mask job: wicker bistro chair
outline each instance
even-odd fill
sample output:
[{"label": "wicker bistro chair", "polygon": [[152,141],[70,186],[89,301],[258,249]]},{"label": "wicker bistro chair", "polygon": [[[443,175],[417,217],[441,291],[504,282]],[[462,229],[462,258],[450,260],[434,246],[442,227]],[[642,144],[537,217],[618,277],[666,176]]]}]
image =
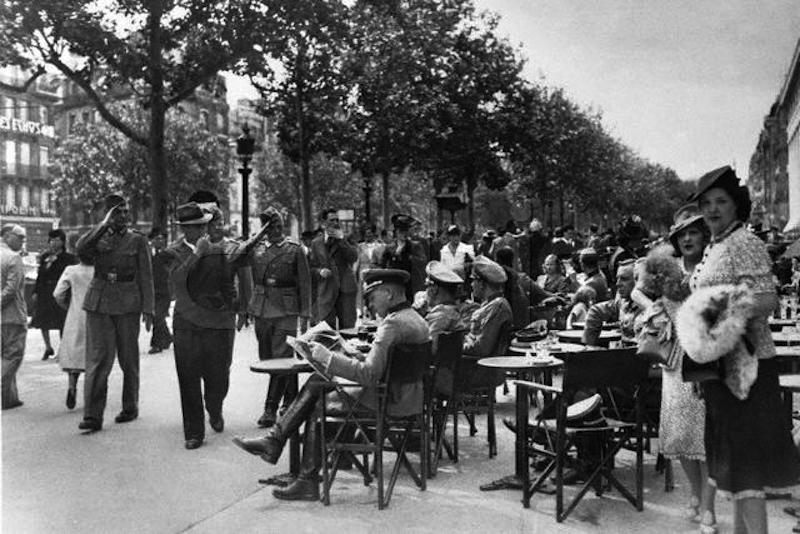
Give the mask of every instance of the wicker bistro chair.
[{"label": "wicker bistro chair", "polygon": [[[564,374],[561,388],[530,382],[516,381],[517,395],[524,402],[517,416],[517,430],[527,437],[524,450],[516,450],[517,458],[526,468],[522,470],[523,505],[529,508],[531,497],[546,481],[550,474],[555,470],[556,496],[556,520],[561,523],[576,506],[590,488],[594,486],[597,496],[603,495],[603,478],[620,492],[638,511],[643,511],[643,409],[641,395],[634,394],[635,416],[633,422],[623,422],[607,417],[598,426],[572,427],[567,424],[567,409],[579,390],[601,390],[616,387],[636,387],[637,392],[645,386],[648,378],[648,364],[635,356],[635,348],[623,348],[559,354],[564,361]],[[568,450],[579,440],[592,436],[599,437],[599,457],[587,480],[565,508],[564,501],[563,472]],[[612,472],[615,455],[631,439],[635,439],[636,466],[634,494],[620,482]],[[528,419],[528,393],[538,391],[554,394],[556,418],[552,419],[539,418],[531,424]],[[530,480],[527,458],[536,454],[551,460],[534,482]],[[550,411],[545,407],[544,414]]]},{"label": "wicker bistro chair", "polygon": [[[444,450],[453,463],[458,463],[458,407],[457,396],[458,392],[455,386],[461,380],[459,374],[464,335],[465,331],[455,331],[440,334],[438,338],[438,346],[434,357],[432,374],[431,431],[433,447],[429,473],[430,478],[434,478],[438,470],[438,464]],[[445,435],[448,420],[451,416],[453,421],[453,432],[452,445],[447,439]]]},{"label": "wicker bistro chair", "polygon": [[[431,342],[414,345],[397,345],[392,348],[383,378],[373,386],[377,392],[377,408],[373,409],[365,406],[346,393],[353,388],[364,388],[359,384],[342,384],[331,382],[328,387],[342,398],[346,413],[328,414],[326,407],[325,396],[321,396],[319,410],[320,436],[323,481],[322,490],[322,500],[325,505],[330,505],[330,490],[336,476],[341,455],[347,455],[362,475],[365,485],[369,485],[375,476],[377,480],[378,508],[383,509],[388,506],[401,466],[405,467],[419,488],[425,490],[430,453],[429,420],[430,393]],[[402,416],[390,415],[393,397],[400,386],[414,383],[422,383],[424,392],[419,413]],[[419,472],[414,468],[407,455],[411,438],[416,435],[419,439],[420,451]],[[395,452],[397,456],[388,480],[384,478],[383,452]],[[372,471],[369,465],[369,454],[374,456]]]},{"label": "wicker bistro chair", "polygon": [[[468,356],[462,356],[462,360],[459,366],[459,374],[458,381],[454,383],[454,388],[457,392],[455,397],[458,408],[465,416],[470,426],[470,436],[477,434],[476,417],[485,406],[487,415],[487,439],[489,447],[489,457],[491,458],[497,455],[495,414],[495,397],[497,387],[502,384],[505,377],[504,373],[499,372],[502,377],[497,385],[493,384],[485,385],[468,385],[468,379],[470,368],[476,368],[479,358]],[[513,324],[509,321],[501,325],[497,341],[493,351],[489,356],[501,356],[507,354],[512,335]],[[457,432],[457,425],[454,425],[454,433]]]}]

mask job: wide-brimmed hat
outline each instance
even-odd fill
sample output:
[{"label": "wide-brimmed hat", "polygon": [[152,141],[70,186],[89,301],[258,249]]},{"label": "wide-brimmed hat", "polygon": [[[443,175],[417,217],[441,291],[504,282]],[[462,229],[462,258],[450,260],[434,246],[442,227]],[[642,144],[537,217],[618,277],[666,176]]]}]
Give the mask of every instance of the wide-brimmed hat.
[{"label": "wide-brimmed hat", "polygon": [[446,230],[447,235],[458,235],[462,234],[460,229],[457,225],[453,224],[447,227],[447,232]]},{"label": "wide-brimmed hat", "polygon": [[690,203],[683,206],[676,211],[674,215],[674,222],[669,231],[668,238],[677,251],[678,245],[677,240],[678,234],[687,228],[695,224],[705,225],[703,218],[698,206],[694,203]]},{"label": "wide-brimmed hat", "polygon": [[176,211],[177,220],[179,225],[196,225],[208,223],[212,218],[212,214],[205,211],[195,202],[191,202],[180,206],[179,205]]},{"label": "wide-brimmed hat", "polygon": [[705,174],[698,180],[695,193],[689,197],[689,201],[693,202],[698,200],[701,195],[712,188],[719,187],[729,191],[735,190],[740,186],[739,179],[734,171],[731,167],[727,165],[711,171]]}]

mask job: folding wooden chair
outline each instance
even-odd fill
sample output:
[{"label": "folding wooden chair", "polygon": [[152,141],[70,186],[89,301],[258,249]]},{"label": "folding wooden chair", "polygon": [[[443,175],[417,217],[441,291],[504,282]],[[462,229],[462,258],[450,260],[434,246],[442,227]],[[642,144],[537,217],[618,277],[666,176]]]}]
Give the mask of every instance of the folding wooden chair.
[{"label": "folding wooden chair", "polygon": [[[562,387],[556,387],[525,381],[516,381],[518,399],[522,400],[523,409],[517,415],[517,429],[525,436],[535,436],[525,440],[525,450],[517,450],[517,454],[524,457],[526,467],[521,474],[523,486],[523,505],[529,508],[531,497],[555,470],[556,482],[556,518],[559,523],[567,517],[590,488],[594,487],[597,495],[602,496],[604,479],[611,484],[640,512],[643,508],[643,445],[642,400],[638,392],[647,382],[649,364],[635,356],[635,348],[624,348],[559,354],[565,363]],[[566,420],[567,406],[573,402],[576,393],[581,390],[603,390],[607,387],[636,387],[634,398],[634,422],[623,422],[606,417],[602,425],[589,427],[570,427]],[[564,503],[563,471],[567,453],[577,440],[595,434],[599,437],[599,457],[585,483],[565,508]],[[614,457],[627,441],[635,437],[636,451],[635,496],[612,473]],[[528,393],[538,391],[554,394],[556,419],[538,419],[532,428],[528,419]],[[535,481],[530,480],[527,457],[537,455],[551,459],[549,463]],[[542,441],[542,434],[548,438]]]},{"label": "folding wooden chair", "polygon": [[[429,422],[429,373],[431,365],[431,342],[417,345],[397,345],[391,349],[386,369],[381,380],[373,386],[377,393],[377,408],[372,409],[355,400],[348,392],[365,386],[357,384],[342,384],[331,382],[330,387],[342,400],[345,407],[345,414],[328,414],[324,395],[320,401],[320,440],[323,478],[322,499],[325,505],[330,505],[330,489],[338,469],[338,458],[343,454],[349,456],[364,478],[365,486],[373,481],[369,466],[368,454],[373,454],[373,470],[377,480],[378,508],[383,509],[388,506],[401,466],[405,467],[421,490],[425,491],[430,451]],[[393,403],[401,387],[418,383],[422,388],[419,412],[410,414],[392,415]],[[420,438],[420,466],[417,472],[406,454],[410,439],[416,433]],[[397,456],[388,481],[384,481],[383,454],[387,451],[395,452]],[[330,432],[329,425],[335,425],[335,430]]]},{"label": "folding wooden chair", "polygon": [[[457,393],[456,385],[460,379],[459,371],[463,345],[464,331],[456,331],[439,334],[437,350],[433,359],[431,416],[433,448],[429,473],[429,477],[435,477],[442,454],[443,448],[453,463],[458,463],[458,405],[456,401]],[[452,445],[445,437],[447,422],[451,415],[453,420],[453,432]]]},{"label": "folding wooden chair", "polygon": [[[477,434],[476,415],[480,413],[482,407],[486,406],[487,416],[487,439],[489,447],[489,457],[491,458],[497,455],[495,414],[495,404],[496,386],[492,385],[486,386],[476,386],[470,387],[465,384],[467,372],[461,372],[460,381],[455,387],[458,391],[456,395],[456,401],[467,420],[470,426],[470,436]],[[507,354],[513,325],[509,320],[501,325],[497,341],[493,351],[489,356],[503,356]],[[465,357],[462,358],[476,361],[480,358]],[[462,361],[462,368],[470,366],[464,366]]]}]

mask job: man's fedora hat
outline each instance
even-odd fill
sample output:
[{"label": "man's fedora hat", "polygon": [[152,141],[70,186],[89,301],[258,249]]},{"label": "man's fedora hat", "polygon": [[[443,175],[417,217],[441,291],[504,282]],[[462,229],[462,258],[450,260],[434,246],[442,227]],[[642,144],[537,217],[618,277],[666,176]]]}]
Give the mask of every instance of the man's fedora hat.
[{"label": "man's fedora hat", "polygon": [[196,225],[208,223],[212,218],[212,214],[205,211],[195,202],[191,202],[180,206],[179,205],[176,211],[177,220],[179,225]]}]

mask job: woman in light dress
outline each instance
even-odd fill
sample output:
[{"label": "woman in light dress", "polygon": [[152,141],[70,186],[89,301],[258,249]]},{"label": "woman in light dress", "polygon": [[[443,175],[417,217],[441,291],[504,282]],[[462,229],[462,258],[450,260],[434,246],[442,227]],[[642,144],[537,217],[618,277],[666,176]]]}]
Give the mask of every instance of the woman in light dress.
[{"label": "woman in light dress", "polygon": [[58,360],[62,370],[68,373],[68,388],[66,402],[67,409],[75,408],[77,383],[80,373],[85,370],[86,345],[86,313],[82,307],[85,296],[94,274],[94,270],[91,257],[79,255],[80,264],[67,266],[57,283],[53,296],[59,306],[67,310],[62,339],[58,349]]}]

